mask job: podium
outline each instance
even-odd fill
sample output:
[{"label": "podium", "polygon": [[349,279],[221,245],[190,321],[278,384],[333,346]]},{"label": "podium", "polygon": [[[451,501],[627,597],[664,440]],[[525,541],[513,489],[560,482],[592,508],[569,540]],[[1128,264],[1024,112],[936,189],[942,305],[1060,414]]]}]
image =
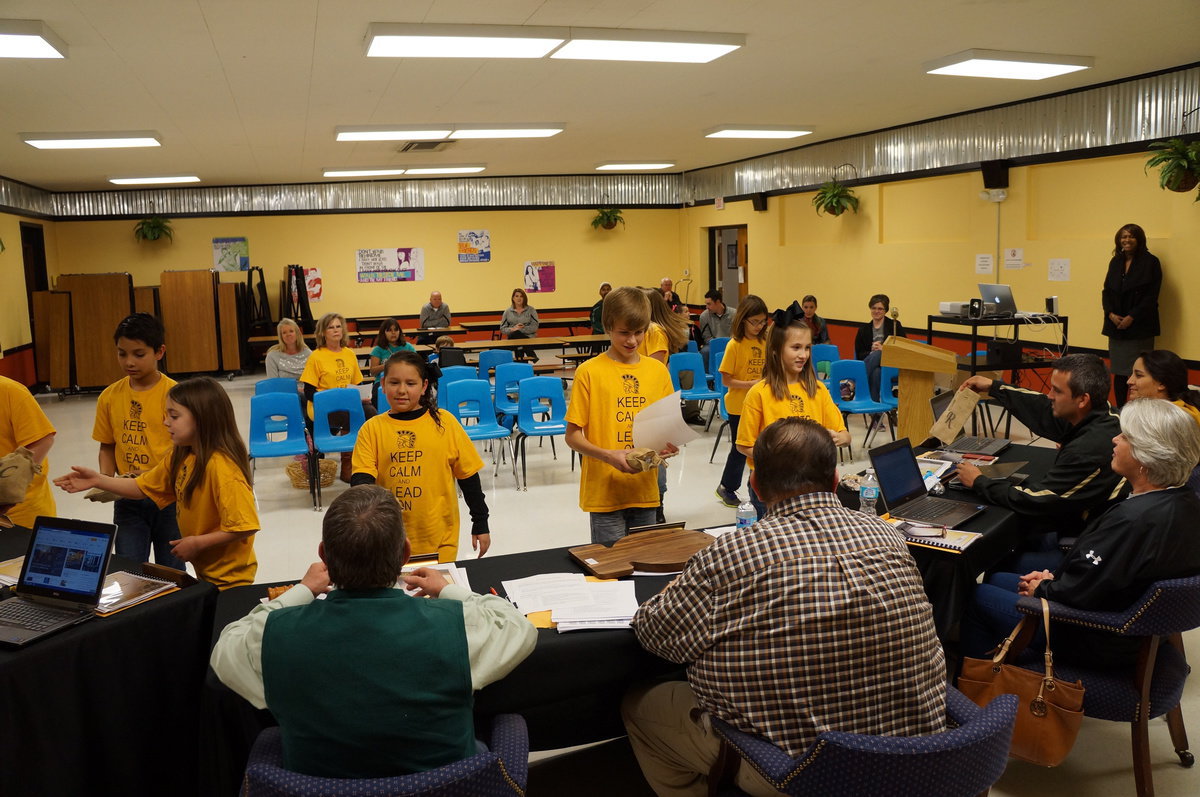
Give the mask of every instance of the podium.
[{"label": "podium", "polygon": [[957,357],[952,351],[900,337],[892,336],[883,343],[881,364],[899,369],[898,435],[916,442],[925,440],[934,421],[929,399],[934,395],[934,373],[955,373],[958,369]]}]

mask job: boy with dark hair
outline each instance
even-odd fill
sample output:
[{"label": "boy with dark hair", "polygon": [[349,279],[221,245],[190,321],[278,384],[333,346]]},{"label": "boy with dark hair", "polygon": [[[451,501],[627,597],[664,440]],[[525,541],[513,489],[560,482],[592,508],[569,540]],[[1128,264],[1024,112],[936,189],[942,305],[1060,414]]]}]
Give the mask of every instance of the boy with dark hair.
[{"label": "boy with dark hair", "polygon": [[[166,412],[167,392],[177,383],[157,369],[165,352],[163,324],[148,313],[136,313],[121,320],[114,333],[118,361],[127,376],[105,388],[98,399],[92,438],[99,443],[99,470],[103,475],[132,477],[148,471],[172,453],[172,440],[163,422]],[[114,551],[119,555],[141,563],[149,561],[152,547],[157,564],[184,570],[186,565],[173,552],[171,542],[180,538],[174,502],[161,510],[151,499],[118,498],[114,505],[114,522],[118,528]]]},{"label": "boy with dark hair", "polygon": [[410,554],[399,504],[391,492],[373,484],[349,488],[330,505],[323,522],[319,557],[298,584],[224,629],[211,655],[212,668],[223,682],[258,708],[269,708],[281,725],[284,767],[308,775],[343,778],[385,777],[429,770],[476,754],[473,730],[473,691],[506,676],[534,650],[537,630],[504,598],[474,594],[461,585],[449,584],[436,569],[419,568],[402,577],[418,598],[394,587]]}]

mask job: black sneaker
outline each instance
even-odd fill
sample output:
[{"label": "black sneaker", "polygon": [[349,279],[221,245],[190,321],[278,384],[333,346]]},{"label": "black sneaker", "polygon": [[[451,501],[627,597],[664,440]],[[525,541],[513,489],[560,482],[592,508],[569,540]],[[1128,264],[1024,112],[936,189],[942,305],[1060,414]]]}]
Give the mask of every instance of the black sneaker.
[{"label": "black sneaker", "polygon": [[728,489],[722,485],[718,485],[715,491],[716,495],[725,506],[736,509],[742,502],[736,492]]}]

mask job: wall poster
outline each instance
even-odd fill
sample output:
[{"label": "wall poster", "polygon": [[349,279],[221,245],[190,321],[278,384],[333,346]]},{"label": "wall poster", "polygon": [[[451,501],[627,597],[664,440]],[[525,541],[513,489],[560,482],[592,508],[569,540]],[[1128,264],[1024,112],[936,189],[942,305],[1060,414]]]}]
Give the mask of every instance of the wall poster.
[{"label": "wall poster", "polygon": [[359,283],[404,282],[424,280],[424,260],[422,248],[389,248],[387,249],[357,249],[356,263],[357,279]]},{"label": "wall poster", "polygon": [[491,244],[489,230],[461,230],[458,234],[458,263],[486,263],[491,261]]},{"label": "wall poster", "polygon": [[555,292],[555,266],[554,261],[527,261],[525,265],[524,282],[524,288],[527,293],[548,292]]},{"label": "wall poster", "polygon": [[248,240],[243,237],[232,237],[228,238],[212,238],[214,268],[221,271],[244,271],[249,269],[250,264],[248,250]]}]

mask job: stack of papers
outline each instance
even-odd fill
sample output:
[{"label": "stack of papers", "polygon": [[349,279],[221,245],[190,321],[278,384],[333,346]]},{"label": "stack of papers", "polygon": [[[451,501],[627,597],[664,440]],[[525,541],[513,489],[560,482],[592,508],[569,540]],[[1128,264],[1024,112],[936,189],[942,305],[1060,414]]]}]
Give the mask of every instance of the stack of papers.
[{"label": "stack of papers", "polygon": [[24,556],[0,562],[0,587],[14,586],[17,583],[24,560]]},{"label": "stack of papers", "polygon": [[[458,584],[469,590],[471,589],[466,570],[459,567],[453,563],[419,562],[405,565],[402,569],[402,575],[422,567],[440,572],[450,584]],[[415,590],[405,589],[410,595],[415,594]]]},{"label": "stack of papers", "polygon": [[628,628],[638,605],[633,581],[588,581],[582,574],[554,573],[503,582],[503,586],[510,600],[525,614],[548,610],[560,633],[577,630]]}]

